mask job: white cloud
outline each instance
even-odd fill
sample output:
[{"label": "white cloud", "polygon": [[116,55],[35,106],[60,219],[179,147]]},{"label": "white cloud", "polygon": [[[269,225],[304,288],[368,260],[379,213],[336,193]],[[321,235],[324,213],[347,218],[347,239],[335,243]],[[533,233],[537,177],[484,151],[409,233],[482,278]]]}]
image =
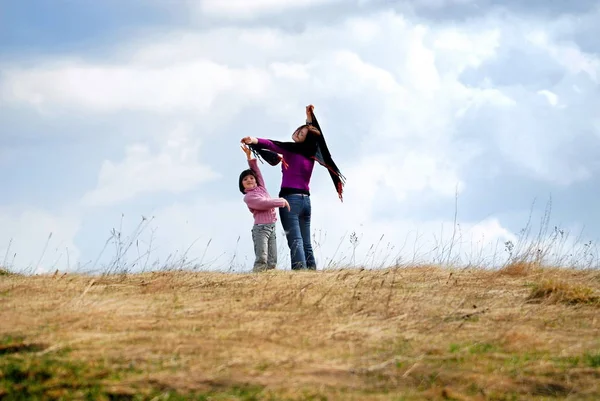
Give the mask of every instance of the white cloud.
[{"label": "white cloud", "polygon": [[348,51],[338,51],[333,54],[331,66],[339,72],[344,72],[345,74],[339,76],[339,81],[334,83],[343,87],[341,80],[345,79],[349,76],[353,77],[353,85],[348,85],[346,90],[358,92],[381,92],[382,94],[391,93],[402,91],[393,73],[377,66],[364,61],[358,54]]},{"label": "white cloud", "polygon": [[395,196],[395,200],[400,203],[417,194],[427,190],[432,190],[437,196],[452,198],[458,190],[459,194],[464,189],[465,185],[458,172],[460,164],[450,160],[441,153],[437,154],[431,151],[411,151],[401,152],[402,156],[398,157],[399,151],[392,150],[375,156],[366,156],[354,162],[344,174],[349,182],[358,183],[362,186],[372,186],[368,191],[361,187],[358,192],[349,194],[347,198],[354,198],[358,196],[362,204],[371,204],[373,199],[369,194],[374,194],[383,187],[388,188]]},{"label": "white cloud", "polygon": [[507,241],[516,241],[517,239],[514,233],[512,233],[508,230],[502,226],[497,218],[489,218],[485,220],[475,224],[470,228],[473,237],[485,241],[490,240],[501,239]]},{"label": "white cloud", "polygon": [[170,65],[162,68],[132,63],[124,65],[99,65],[65,62],[58,66],[38,67],[27,69],[13,69],[5,71],[1,95],[5,100],[28,104],[43,109],[53,111],[63,107],[69,109],[84,109],[100,113],[141,111],[164,114],[181,113],[206,114],[217,97],[226,93],[234,94],[247,102],[261,98],[269,82],[265,72],[254,68],[235,69],[207,60],[197,59],[190,62]]},{"label": "white cloud", "polygon": [[127,147],[124,160],[116,163],[107,159],[102,165],[98,179],[98,187],[84,195],[83,203],[87,205],[104,205],[122,202],[133,198],[138,195],[164,191],[179,193],[192,189],[201,183],[212,180],[220,176],[209,167],[201,164],[199,160],[200,140],[193,140],[190,136],[190,131],[187,127],[181,126],[168,134],[164,143],[159,143],[159,150],[154,153],[147,144],[135,144]]},{"label": "white cloud", "polygon": [[342,0],[229,0],[225,1],[221,0],[201,0],[190,2],[194,7],[198,7],[199,11],[206,15],[220,17],[226,17],[236,19],[248,19],[263,15],[270,15],[280,13],[284,11],[292,11],[319,5],[339,2]]},{"label": "white cloud", "polygon": [[542,30],[533,30],[527,35],[527,39],[533,44],[545,50],[560,64],[573,74],[583,72],[590,76],[593,81],[597,83],[600,76],[600,58],[595,55],[587,54],[581,51],[575,43],[557,43],[550,38],[548,33]]},{"label": "white cloud", "polygon": [[285,78],[295,80],[308,80],[310,77],[308,69],[306,65],[298,63],[277,63],[277,62],[270,65],[270,68],[274,74],[278,78]]},{"label": "white cloud", "polygon": [[417,0],[416,4],[423,7],[438,9],[436,8],[443,8],[455,4],[468,4],[474,1],[472,0]]},{"label": "white cloud", "polygon": [[439,33],[433,43],[433,48],[440,59],[450,61],[443,64],[444,69],[447,71],[452,67],[456,68],[452,71],[457,75],[462,72],[468,67],[478,68],[484,61],[488,61],[494,58],[501,44],[501,30],[497,28],[483,30],[476,35],[470,35],[468,31],[454,28],[445,28]]},{"label": "white cloud", "polygon": [[555,106],[559,105],[558,104],[558,96],[554,93],[552,91],[546,90],[541,90],[537,92],[537,93],[545,97],[550,105]]},{"label": "white cloud", "polygon": [[352,39],[355,43],[362,44],[366,45],[373,41],[376,37],[382,33],[382,27],[375,21],[370,19],[360,18],[351,18],[346,21],[346,27],[347,27]]},{"label": "white cloud", "polygon": [[75,270],[80,256],[79,250],[74,244],[74,239],[80,227],[80,222],[78,216],[72,213],[53,214],[37,209],[11,208],[1,208],[0,213],[0,225],[2,229],[0,233],[0,265],[12,270],[29,273],[47,273],[55,269],[66,270]]}]

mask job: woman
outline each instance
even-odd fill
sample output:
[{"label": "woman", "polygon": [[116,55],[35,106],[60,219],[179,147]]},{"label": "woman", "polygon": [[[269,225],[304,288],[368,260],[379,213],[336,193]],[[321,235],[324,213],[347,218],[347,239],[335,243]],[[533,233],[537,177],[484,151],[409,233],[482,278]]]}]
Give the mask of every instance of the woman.
[{"label": "woman", "polygon": [[316,270],[316,264],[312,247],[310,230],[311,218],[311,206],[309,186],[315,160],[327,168],[337,191],[339,198],[343,201],[342,193],[345,180],[331,157],[322,132],[314,115],[314,106],[310,105],[306,107],[306,123],[295,130],[292,136],[293,142],[282,142],[262,138],[248,137],[243,138],[241,142],[248,145],[255,153],[257,158],[262,157],[271,165],[275,165],[282,161],[282,181],[279,196],[287,200],[292,210],[279,209],[281,223],[285,231],[291,258],[292,270],[298,270],[305,269]]}]

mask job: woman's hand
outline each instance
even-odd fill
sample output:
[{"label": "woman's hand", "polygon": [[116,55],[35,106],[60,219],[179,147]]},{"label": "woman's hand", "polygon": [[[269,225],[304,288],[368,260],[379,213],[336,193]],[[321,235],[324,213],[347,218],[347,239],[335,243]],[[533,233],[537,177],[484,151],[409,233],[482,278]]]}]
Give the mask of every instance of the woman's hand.
[{"label": "woman's hand", "polygon": [[284,201],[284,206],[282,206],[288,209],[288,211],[291,211],[291,208],[288,201],[284,198],[279,198]]},{"label": "woman's hand", "polygon": [[255,137],[245,136],[247,137],[242,138],[241,141],[242,144],[257,144],[258,142],[257,138]]},{"label": "woman's hand", "polygon": [[306,107],[306,119],[307,123],[312,122],[312,114],[314,110],[314,106],[313,105],[309,105],[307,106]]}]

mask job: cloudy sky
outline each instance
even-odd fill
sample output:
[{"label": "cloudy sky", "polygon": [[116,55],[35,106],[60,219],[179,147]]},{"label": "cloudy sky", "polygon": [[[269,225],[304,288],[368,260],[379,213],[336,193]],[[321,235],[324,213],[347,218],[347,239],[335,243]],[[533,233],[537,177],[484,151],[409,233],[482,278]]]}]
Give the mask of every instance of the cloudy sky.
[{"label": "cloudy sky", "polygon": [[[237,187],[238,173],[247,167],[238,139],[248,135],[287,141],[304,119],[304,107],[312,102],[334,159],[347,178],[344,202],[340,203],[326,170],[316,165],[311,184],[314,240],[319,268],[335,263],[377,265],[409,260],[436,261],[460,257],[462,263],[505,259],[504,241],[515,241],[533,210],[532,223],[537,226],[551,197],[551,223],[570,233],[569,243],[600,239],[600,88],[600,7],[597,1],[435,0],[103,0],[25,0],[0,2],[0,264],[16,270],[38,272],[61,270],[98,271],[114,266],[135,269],[199,264],[205,269],[250,270],[253,259],[251,236],[252,218]],[[261,165],[272,197],[277,195],[281,177],[280,168]],[[280,268],[289,269],[285,238],[278,222]],[[454,227],[456,194],[457,223]]]}]

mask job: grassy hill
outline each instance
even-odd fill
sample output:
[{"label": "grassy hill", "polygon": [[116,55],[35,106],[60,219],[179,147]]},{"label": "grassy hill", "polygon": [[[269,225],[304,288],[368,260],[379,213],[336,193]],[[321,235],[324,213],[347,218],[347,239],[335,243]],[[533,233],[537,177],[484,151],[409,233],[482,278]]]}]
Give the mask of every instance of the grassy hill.
[{"label": "grassy hill", "polygon": [[23,276],[5,273],[0,278],[0,399],[195,400],[556,400],[600,400],[600,271],[541,268],[516,263],[499,271],[429,267],[407,267],[378,270],[338,270],[311,272],[280,271],[255,274],[161,272],[132,275],[85,276],[60,273],[48,276]]}]

